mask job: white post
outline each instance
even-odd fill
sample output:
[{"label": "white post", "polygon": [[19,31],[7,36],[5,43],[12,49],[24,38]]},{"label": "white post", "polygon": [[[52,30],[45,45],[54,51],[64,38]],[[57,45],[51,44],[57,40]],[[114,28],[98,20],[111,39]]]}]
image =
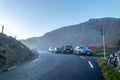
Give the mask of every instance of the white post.
[{"label": "white post", "polygon": [[104,61],[106,58],[106,54],[105,43],[105,33],[103,28],[103,44],[104,56]]}]

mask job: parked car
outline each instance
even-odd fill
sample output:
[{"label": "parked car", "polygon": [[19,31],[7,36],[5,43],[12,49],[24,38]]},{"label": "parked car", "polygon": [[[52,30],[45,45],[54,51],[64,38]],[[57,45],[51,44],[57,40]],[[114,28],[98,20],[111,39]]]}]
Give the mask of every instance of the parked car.
[{"label": "parked car", "polygon": [[74,53],[77,54],[86,55],[90,55],[88,56],[92,55],[93,51],[87,47],[83,46],[78,46],[74,48]]},{"label": "parked car", "polygon": [[62,51],[62,49],[57,47],[55,49],[54,47],[54,52],[57,53],[61,53]]},{"label": "parked car", "polygon": [[80,46],[76,46],[74,49],[74,52],[72,53],[76,54],[80,54]]},{"label": "parked car", "polygon": [[66,45],[68,46],[62,46],[62,53],[65,53],[63,54],[67,53],[71,53],[72,55],[73,51],[73,47],[70,45]]},{"label": "parked car", "polygon": [[54,52],[54,48],[50,47],[49,47],[48,51],[50,52]]}]

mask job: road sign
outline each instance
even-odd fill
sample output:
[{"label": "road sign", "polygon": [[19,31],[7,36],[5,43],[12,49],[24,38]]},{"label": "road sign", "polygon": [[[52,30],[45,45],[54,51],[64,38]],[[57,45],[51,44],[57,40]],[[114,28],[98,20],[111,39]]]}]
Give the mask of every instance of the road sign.
[{"label": "road sign", "polygon": [[102,36],[105,35],[105,30],[102,28],[101,27],[100,32]]}]

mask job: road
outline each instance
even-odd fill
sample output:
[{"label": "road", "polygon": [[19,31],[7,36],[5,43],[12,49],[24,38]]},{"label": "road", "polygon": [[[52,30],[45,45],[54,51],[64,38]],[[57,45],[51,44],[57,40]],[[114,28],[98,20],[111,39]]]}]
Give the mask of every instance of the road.
[{"label": "road", "polygon": [[44,52],[40,53],[38,58],[32,61],[12,68],[15,68],[8,71],[0,73],[0,80],[104,80],[104,79],[101,73],[100,69],[97,64],[97,63],[94,59],[94,57],[90,57],[80,56],[72,55],[58,54]]}]

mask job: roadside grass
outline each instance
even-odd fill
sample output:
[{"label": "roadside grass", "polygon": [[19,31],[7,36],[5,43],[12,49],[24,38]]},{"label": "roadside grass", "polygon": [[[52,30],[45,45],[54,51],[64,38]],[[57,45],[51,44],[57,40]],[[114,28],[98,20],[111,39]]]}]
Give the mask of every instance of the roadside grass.
[{"label": "roadside grass", "polygon": [[[95,56],[99,58],[101,58],[105,55],[101,52],[100,52],[96,54],[94,53],[93,52],[93,56]],[[107,56],[111,53],[113,52],[107,52],[106,55]]]},{"label": "roadside grass", "polygon": [[97,58],[99,58],[98,65],[100,66],[101,70],[102,73],[105,79],[106,80],[120,80],[120,73],[116,70],[110,65],[104,63],[104,59],[102,55],[99,57]]}]

